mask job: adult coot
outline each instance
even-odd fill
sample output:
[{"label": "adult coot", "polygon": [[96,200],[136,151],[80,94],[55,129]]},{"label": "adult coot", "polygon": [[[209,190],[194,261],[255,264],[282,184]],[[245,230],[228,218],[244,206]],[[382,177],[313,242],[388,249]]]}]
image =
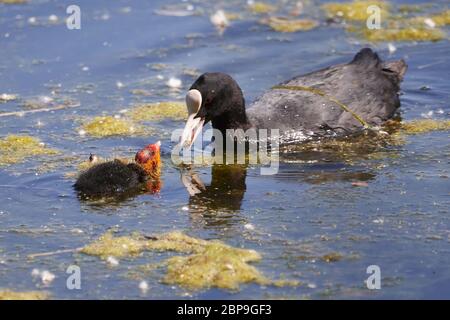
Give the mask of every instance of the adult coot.
[{"label": "adult coot", "polygon": [[159,179],[161,163],[160,158],[160,141],[155,144],[150,144],[138,152],[135,157],[135,163],[125,163],[120,160],[111,161],[95,165],[81,174],[74,185],[74,188],[84,197],[92,198],[118,195],[140,190],[155,191],[154,187],[159,185]]},{"label": "adult coot", "polygon": [[297,77],[273,87],[262,95],[246,110],[243,94],[239,86],[231,76],[223,73],[206,73],[200,76],[191,87],[186,98],[189,115],[181,140],[183,146],[190,147],[205,123],[211,121],[213,127],[225,134],[226,129],[280,129],[281,142],[300,141],[306,138],[352,134],[368,126],[376,126],[393,117],[400,105],[398,93],[400,84],[408,66],[403,60],[387,62],[383,62],[376,53],[368,48],[360,50],[350,63],[336,65]]}]

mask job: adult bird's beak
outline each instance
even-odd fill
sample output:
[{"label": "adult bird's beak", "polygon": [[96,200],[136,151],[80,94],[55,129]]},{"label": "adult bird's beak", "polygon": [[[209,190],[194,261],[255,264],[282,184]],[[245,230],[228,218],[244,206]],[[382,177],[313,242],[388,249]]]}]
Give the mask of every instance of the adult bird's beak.
[{"label": "adult bird's beak", "polygon": [[201,107],[202,103],[202,96],[199,90],[193,89],[187,93],[186,98],[186,103],[188,111],[188,118],[183,132],[181,137],[180,144],[183,147],[190,149],[193,143],[202,129],[205,122],[205,118],[199,115],[199,111]]}]

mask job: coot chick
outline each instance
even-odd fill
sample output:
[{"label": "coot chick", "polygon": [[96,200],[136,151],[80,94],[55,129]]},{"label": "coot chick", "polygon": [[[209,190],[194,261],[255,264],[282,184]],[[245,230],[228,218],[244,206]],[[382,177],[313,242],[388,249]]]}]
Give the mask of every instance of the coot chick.
[{"label": "coot chick", "polygon": [[384,62],[369,47],[359,51],[350,63],[336,65],[297,77],[273,87],[262,95],[246,110],[242,90],[232,77],[223,73],[206,73],[200,76],[191,87],[186,97],[189,116],[181,140],[183,146],[190,147],[205,123],[212,122],[212,126],[225,134],[226,129],[280,129],[281,142],[301,141],[305,138],[354,134],[369,126],[377,126],[394,116],[400,105],[398,94],[407,66],[403,60]]},{"label": "coot chick", "polygon": [[74,188],[84,197],[93,198],[113,196],[119,195],[142,190],[153,191],[152,187],[159,184],[159,179],[161,163],[160,158],[160,141],[155,144],[150,144],[138,152],[135,157],[135,163],[125,163],[120,160],[111,161],[95,165],[81,174],[74,185]]}]

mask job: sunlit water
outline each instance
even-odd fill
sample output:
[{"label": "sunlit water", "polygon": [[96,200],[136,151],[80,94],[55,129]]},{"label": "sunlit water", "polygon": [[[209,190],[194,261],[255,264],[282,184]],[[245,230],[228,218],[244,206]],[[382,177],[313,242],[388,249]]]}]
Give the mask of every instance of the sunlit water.
[{"label": "sunlit water", "polygon": [[[154,136],[95,139],[78,135],[81,118],[103,114],[114,115],[136,103],[181,99],[195,78],[182,71],[187,68],[202,71],[222,71],[231,74],[243,88],[247,101],[251,101],[266,89],[282,80],[332,64],[348,61],[365,43],[335,26],[322,26],[312,31],[287,34],[277,33],[251,19],[236,20],[221,36],[209,22],[209,14],[219,8],[242,10],[245,1],[212,4],[208,1],[195,1],[194,5],[207,13],[200,15],[177,17],[157,15],[153,11],[167,3],[163,1],[77,1],[82,10],[82,29],[69,31],[61,20],[65,17],[65,8],[74,1],[39,1],[19,6],[0,6],[0,93],[16,93],[24,100],[45,96],[80,101],[80,107],[56,111],[1,118],[0,135],[25,134],[38,137],[48,145],[59,150],[73,161],[60,157],[28,160],[24,163],[0,168],[0,287],[21,291],[42,288],[31,276],[32,268],[47,269],[56,275],[54,282],[46,289],[55,298],[353,298],[450,298],[449,132],[437,132],[406,137],[403,145],[377,150],[376,155],[362,154],[346,159],[318,154],[293,156],[281,164],[279,175],[261,176],[258,168],[249,168],[234,175],[221,174],[221,168],[197,168],[197,172],[208,187],[201,195],[190,198],[180,179],[180,170],[170,163],[170,131],[183,127],[183,122],[167,121],[153,125],[156,130]],[[147,253],[136,259],[125,259],[114,269],[98,258],[68,253],[28,261],[27,254],[80,247],[92,241],[111,227],[117,227],[123,235],[140,230],[150,235],[179,229],[192,236],[205,239],[219,239],[233,246],[256,249],[264,256],[256,266],[268,277],[300,280],[302,285],[295,287],[264,287],[254,284],[242,285],[238,292],[213,289],[194,292],[161,283],[162,270],[146,278],[151,289],[143,296],[138,288],[138,281],[126,275],[135,265],[159,261],[160,255]],[[160,139],[163,143],[163,187],[159,195],[142,195],[117,204],[95,205],[79,201],[72,188],[74,180],[65,176],[92,152],[102,156],[131,156],[138,148]],[[445,40],[434,43],[396,43],[397,51],[390,55],[385,43],[374,46],[385,59],[406,58],[409,69],[402,87],[402,119],[418,119],[432,110],[434,118],[449,119],[450,90],[448,84],[450,44]],[[368,265],[380,265],[382,274],[382,290],[370,291],[364,285]],[[82,290],[67,290],[65,269],[73,263],[82,268]],[[171,77],[181,78],[184,86],[178,91],[169,90],[165,83]],[[1,112],[23,110],[18,101],[0,104]],[[324,262],[321,257],[330,253],[338,253],[343,257],[337,262]],[[31,17],[46,21],[46,26],[33,26],[27,21]],[[48,25],[47,17],[52,14],[59,16],[60,24]],[[130,94],[132,88],[150,91],[150,96]],[[168,68],[156,71],[152,65],[166,63]],[[367,182],[367,187],[351,186],[354,181]]]}]

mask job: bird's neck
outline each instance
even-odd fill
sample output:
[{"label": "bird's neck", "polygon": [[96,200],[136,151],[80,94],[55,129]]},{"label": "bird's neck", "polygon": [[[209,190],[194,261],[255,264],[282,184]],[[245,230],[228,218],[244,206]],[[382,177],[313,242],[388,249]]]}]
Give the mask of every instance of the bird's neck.
[{"label": "bird's neck", "polygon": [[250,128],[251,124],[248,119],[244,106],[243,110],[235,111],[236,110],[225,112],[221,116],[217,118],[212,120],[212,125],[214,129],[221,131],[222,135],[225,135],[227,129],[234,129],[232,130],[241,129],[246,130]]}]

